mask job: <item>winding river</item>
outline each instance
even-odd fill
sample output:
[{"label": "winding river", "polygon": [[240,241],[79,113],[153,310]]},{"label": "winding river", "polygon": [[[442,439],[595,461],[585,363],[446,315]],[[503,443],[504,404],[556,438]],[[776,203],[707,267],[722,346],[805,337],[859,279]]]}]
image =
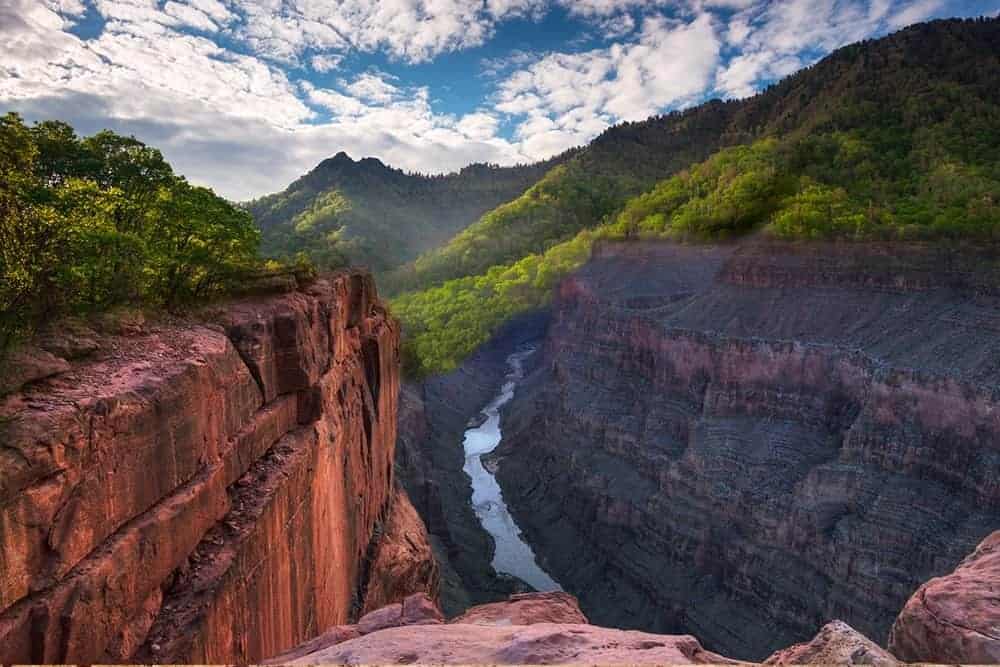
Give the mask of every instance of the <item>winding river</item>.
[{"label": "winding river", "polygon": [[494,475],[484,467],[481,457],[495,449],[501,441],[500,418],[499,413],[501,408],[512,399],[518,382],[524,376],[524,361],[535,352],[535,347],[522,347],[507,358],[509,369],[500,392],[482,411],[487,418],[480,426],[466,430],[464,438],[465,463],[463,469],[470,476],[473,490],[472,499],[474,510],[483,526],[494,539],[496,547],[492,563],[495,571],[515,576],[539,591],[563,590],[538,564],[531,548],[522,538],[521,532],[507,508],[499,485]]}]

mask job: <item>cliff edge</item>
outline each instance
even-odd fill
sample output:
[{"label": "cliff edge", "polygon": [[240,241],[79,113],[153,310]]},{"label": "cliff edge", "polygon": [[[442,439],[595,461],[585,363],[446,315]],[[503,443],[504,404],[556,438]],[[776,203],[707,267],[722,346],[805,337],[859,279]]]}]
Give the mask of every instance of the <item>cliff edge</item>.
[{"label": "cliff edge", "polygon": [[[370,275],[351,271],[316,283],[301,291],[244,300],[220,308],[206,323],[151,325],[105,337],[85,360],[68,362],[55,375],[29,384],[0,400],[4,442],[0,450],[0,663],[185,662],[250,662],[278,653],[360,614],[366,605],[437,586],[434,561],[398,568],[405,580],[395,582],[372,576],[371,565],[399,553],[418,559],[429,555],[425,534],[403,493],[394,491],[393,464],[396,435],[399,329],[379,300]],[[409,534],[411,548],[393,548],[395,537]]]}]

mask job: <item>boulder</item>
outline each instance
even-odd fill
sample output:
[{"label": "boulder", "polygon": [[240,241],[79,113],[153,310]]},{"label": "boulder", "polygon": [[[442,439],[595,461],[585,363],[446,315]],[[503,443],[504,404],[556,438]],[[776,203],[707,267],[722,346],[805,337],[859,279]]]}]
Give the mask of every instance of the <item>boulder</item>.
[{"label": "boulder", "polygon": [[33,347],[25,347],[12,352],[6,360],[0,361],[0,395],[5,395],[16,391],[25,385],[69,371],[70,367],[69,363],[47,351]]},{"label": "boulder", "polygon": [[408,597],[401,602],[389,605],[365,615],[358,622],[357,627],[360,634],[365,635],[389,628],[411,625],[426,625],[443,623],[443,616],[435,603],[425,593],[418,593]]},{"label": "boulder", "polygon": [[1000,663],[1000,531],[996,531],[982,541],[974,552],[963,560],[952,574],[933,579],[921,586],[908,601],[896,620],[889,638],[889,649],[901,659],[909,662]]}]

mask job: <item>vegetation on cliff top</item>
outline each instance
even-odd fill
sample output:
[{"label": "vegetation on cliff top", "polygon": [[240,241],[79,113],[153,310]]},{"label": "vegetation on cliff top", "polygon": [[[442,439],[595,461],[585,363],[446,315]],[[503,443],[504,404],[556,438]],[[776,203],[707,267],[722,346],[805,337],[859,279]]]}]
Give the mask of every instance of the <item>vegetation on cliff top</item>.
[{"label": "vegetation on cliff top", "polygon": [[[556,281],[586,261],[593,239],[670,238],[680,240],[728,239],[757,229],[781,238],[914,239],[977,238],[1000,241],[1000,20],[948,21],[917,26],[884,39],[850,46],[749,100],[724,104],[713,102],[691,111],[611,130],[569,162],[555,169],[521,198],[489,214],[438,251],[417,260],[405,273],[404,283],[419,286],[445,279],[441,284],[397,296],[392,303],[406,330],[405,357],[408,371],[417,374],[447,371],[488,338],[510,315],[543,305]],[[763,138],[720,150],[705,161],[692,161],[628,199],[623,194],[648,179],[649,162],[639,171],[630,170],[628,156],[643,152],[630,143],[635,137],[654,138],[713,125],[703,119],[720,117],[728,128],[752,127],[751,118],[762,122],[758,130],[732,131],[716,142],[754,134]],[[596,154],[619,156],[615,162],[584,166]]]},{"label": "vegetation on cliff top", "polygon": [[66,123],[51,121],[28,125],[13,113],[0,117],[0,353],[42,321],[64,314],[99,311],[121,304],[175,308],[227,292],[261,266],[258,256],[259,233],[248,214],[205,188],[193,186],[174,172],[158,150],[108,131],[81,139]]}]

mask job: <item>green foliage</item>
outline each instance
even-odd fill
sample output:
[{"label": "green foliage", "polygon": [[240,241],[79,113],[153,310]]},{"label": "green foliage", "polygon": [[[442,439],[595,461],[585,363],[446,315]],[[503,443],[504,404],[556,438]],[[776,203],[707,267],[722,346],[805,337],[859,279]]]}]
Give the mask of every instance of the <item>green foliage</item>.
[{"label": "green foliage", "polygon": [[495,265],[505,264],[531,253],[540,253],[555,244],[572,237],[579,231],[610,215],[626,200],[626,189],[615,179],[589,174],[578,161],[573,160],[554,168],[520,197],[495,209],[456,236],[446,245],[417,259],[413,264],[387,277],[384,283],[390,292],[396,291],[397,287],[437,283],[454,277],[479,273]]},{"label": "green foliage", "polygon": [[413,377],[452,370],[465,357],[490,338],[502,323],[515,315],[544,305],[548,300],[557,281],[582,265],[588,259],[595,234],[585,230],[572,239],[554,246],[542,254],[532,254],[508,265],[491,267],[485,274],[450,280],[435,288],[401,295],[391,302],[393,313],[405,324],[403,351],[404,372]]},{"label": "green foliage", "polygon": [[0,351],[31,331],[38,322],[61,314],[103,310],[118,304],[131,303],[170,308],[182,307],[235,288],[249,272],[260,269],[257,254],[259,235],[249,215],[204,188],[192,186],[173,172],[160,153],[136,140],[106,132],[80,139],[67,124],[49,121],[28,126],[15,114],[8,114],[0,120]]},{"label": "green foliage", "polygon": [[565,157],[522,195],[486,213],[447,242],[380,280],[389,292],[403,292],[391,304],[404,325],[406,370],[417,375],[448,370],[491,336],[510,316],[545,304],[556,282],[584,263],[594,239],[666,238],[687,241],[731,238],[756,231],[790,239],[1000,238],[1000,20],[942,21],[914,26],[891,36],[847,47],[749,99],[728,102],[712,101],[691,109],[611,128],[586,147]]},{"label": "green foliage", "polygon": [[444,176],[425,176],[406,173],[386,166],[376,159],[352,160],[345,154],[338,154],[292,184],[283,192],[250,202],[248,208],[263,231],[262,250],[266,256],[288,259],[303,253],[322,268],[331,269],[350,264],[365,264],[378,271],[392,269],[443,242],[487,211],[519,195],[562,158],[527,166],[506,167],[478,164]]}]

